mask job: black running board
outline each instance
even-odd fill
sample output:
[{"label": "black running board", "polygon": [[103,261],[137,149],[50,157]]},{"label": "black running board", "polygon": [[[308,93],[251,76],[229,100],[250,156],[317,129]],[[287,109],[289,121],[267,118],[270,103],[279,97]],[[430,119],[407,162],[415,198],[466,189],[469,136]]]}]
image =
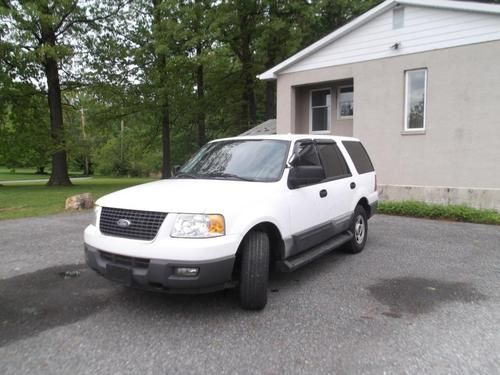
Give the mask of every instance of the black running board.
[{"label": "black running board", "polygon": [[277,263],[277,267],[279,271],[284,272],[291,272],[311,262],[325,254],[339,247],[349,241],[353,238],[352,232],[348,231],[343,233],[312,248],[302,253],[285,260],[279,261]]}]

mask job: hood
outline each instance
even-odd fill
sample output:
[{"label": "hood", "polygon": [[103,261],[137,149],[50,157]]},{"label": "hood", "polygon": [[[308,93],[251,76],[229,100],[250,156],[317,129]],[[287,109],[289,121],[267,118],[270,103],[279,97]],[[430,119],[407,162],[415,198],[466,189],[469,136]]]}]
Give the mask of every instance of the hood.
[{"label": "hood", "polygon": [[222,213],[228,207],[235,208],[239,205],[246,204],[257,199],[269,196],[279,182],[273,183],[239,181],[231,180],[183,179],[168,179],[135,186],[106,195],[97,200],[96,204],[106,207],[150,211],[184,213]]}]

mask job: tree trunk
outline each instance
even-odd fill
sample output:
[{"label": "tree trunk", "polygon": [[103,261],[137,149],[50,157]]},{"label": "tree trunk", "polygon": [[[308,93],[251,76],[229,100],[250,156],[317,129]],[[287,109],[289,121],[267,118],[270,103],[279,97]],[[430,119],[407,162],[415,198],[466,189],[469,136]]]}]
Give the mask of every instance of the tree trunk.
[{"label": "tree trunk", "polygon": [[[205,127],[206,121],[205,115],[204,100],[204,75],[203,66],[200,62],[197,67],[197,95],[198,99],[197,118],[197,124],[198,146],[201,147],[206,143],[206,131]],[[202,47],[199,45],[197,48],[197,56],[199,57],[202,51]]]},{"label": "tree trunk", "polygon": [[240,15],[239,20],[240,24],[241,40],[240,53],[239,55],[242,67],[242,75],[243,85],[241,114],[242,124],[241,130],[244,131],[248,129],[249,125],[253,125],[256,124],[256,102],[254,88],[255,79],[253,69],[253,60],[251,47],[252,35],[252,31],[250,23],[253,20],[249,17],[244,15]]},{"label": "tree trunk", "polygon": [[161,108],[161,116],[162,138],[162,152],[163,156],[162,169],[162,179],[165,179],[171,177],[170,148],[170,122],[169,113],[168,102],[169,101],[165,100],[164,104]]},{"label": "tree trunk", "polygon": [[[54,152],[52,156],[52,170],[50,178],[47,185],[52,186],[68,186],[72,185],[68,173],[67,159],[65,147],[63,127],[63,121],[60,84],[57,60],[49,56],[45,58],[44,67],[48,88],[48,101],[50,113],[51,133],[52,143],[54,148]],[[55,45],[55,33],[51,30],[48,34],[48,43],[53,46]]]},{"label": "tree trunk", "polygon": [[274,81],[268,81],[270,80],[266,81],[266,91],[265,106],[265,110],[266,120],[272,119],[276,118],[276,97],[275,90],[276,82]]},{"label": "tree trunk", "polygon": [[[166,62],[167,56],[163,53],[159,53],[156,57],[156,65],[158,72],[160,85],[158,94],[160,106],[160,124],[162,131],[162,180],[171,177],[170,143],[170,118],[168,98]],[[162,0],[153,0],[154,15],[153,20],[154,25],[159,25],[161,22],[161,8]],[[156,38],[155,34],[152,35]]]}]

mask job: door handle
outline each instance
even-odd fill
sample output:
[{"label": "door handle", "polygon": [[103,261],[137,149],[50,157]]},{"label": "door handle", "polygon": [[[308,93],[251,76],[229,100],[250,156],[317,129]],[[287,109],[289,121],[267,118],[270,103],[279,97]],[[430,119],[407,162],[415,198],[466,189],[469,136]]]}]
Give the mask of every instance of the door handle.
[{"label": "door handle", "polygon": [[351,189],[355,189],[356,187],[356,183],[355,182],[351,182],[350,187]]},{"label": "door handle", "polygon": [[326,197],[328,193],[327,194],[327,190],[324,189],[320,191],[319,194],[321,198],[322,198]]}]

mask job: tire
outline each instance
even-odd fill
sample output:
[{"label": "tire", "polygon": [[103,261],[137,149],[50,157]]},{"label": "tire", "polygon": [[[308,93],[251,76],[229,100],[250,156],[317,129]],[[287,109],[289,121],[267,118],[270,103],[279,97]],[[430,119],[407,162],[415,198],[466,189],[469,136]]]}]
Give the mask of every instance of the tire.
[{"label": "tire", "polygon": [[353,238],[348,242],[347,242],[343,248],[344,252],[354,254],[361,252],[365,246],[368,234],[368,222],[366,212],[362,205],[358,205],[355,209],[352,222],[349,229],[353,234]]},{"label": "tire", "polygon": [[247,236],[244,242],[242,250],[241,267],[239,292],[240,298],[240,304],[242,308],[250,310],[260,310],[264,308],[267,302],[267,291],[269,272],[269,257],[270,253],[269,246],[269,239],[266,233],[257,231],[252,231]]}]

